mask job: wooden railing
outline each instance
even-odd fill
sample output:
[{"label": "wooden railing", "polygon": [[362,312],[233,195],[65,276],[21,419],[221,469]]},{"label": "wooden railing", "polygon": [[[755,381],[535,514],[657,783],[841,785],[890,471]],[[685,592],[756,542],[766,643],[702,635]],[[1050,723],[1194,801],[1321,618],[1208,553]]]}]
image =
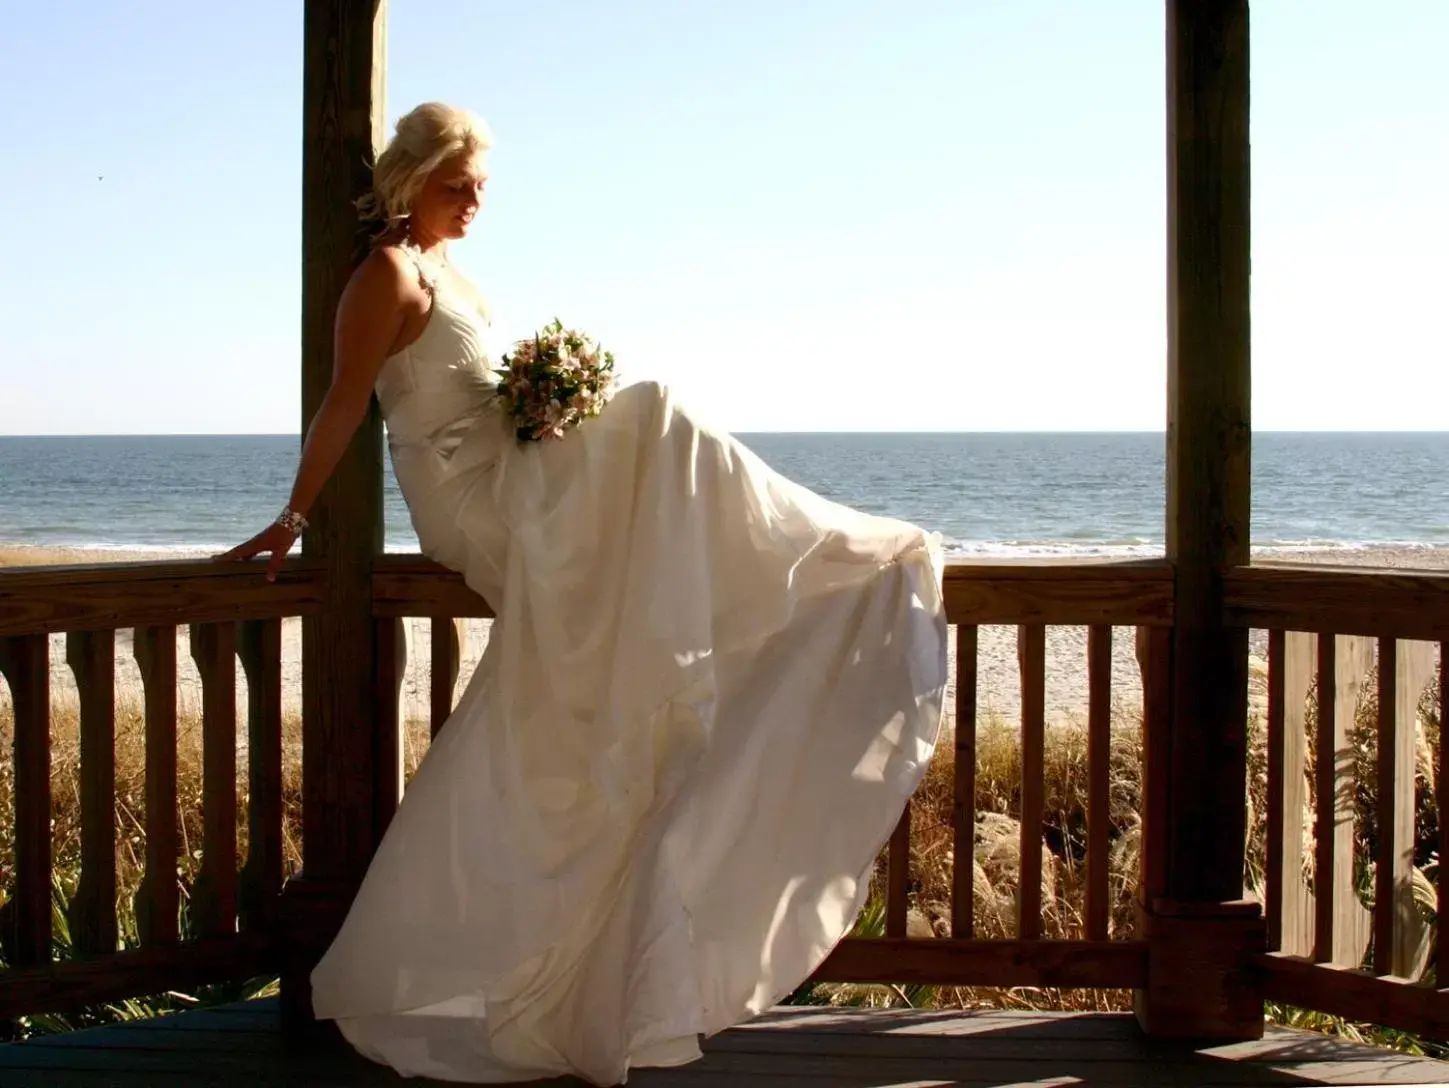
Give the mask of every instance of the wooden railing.
[{"label": "wooden railing", "polygon": [[[1415,869],[1417,711],[1438,669],[1438,747],[1426,764],[1437,793],[1437,859],[1449,858],[1449,784],[1446,780],[1446,650],[1449,646],[1449,575],[1263,566],[1232,572],[1227,583],[1228,614],[1236,625],[1268,631],[1266,902],[1270,952],[1259,961],[1268,998],[1353,1019],[1449,1038],[1449,992],[1436,981],[1449,966],[1449,936],[1442,924],[1449,901],[1449,879],[1438,865],[1432,919],[1416,900],[1414,883],[1429,884]],[[1363,828],[1372,819],[1372,838]]]},{"label": "wooden railing", "polygon": [[[945,595],[948,619],[956,628],[955,806],[950,938],[906,937],[912,814],[908,808],[889,845],[885,938],[849,938],[837,947],[815,976],[817,981],[925,982],[997,986],[1130,987],[1141,984],[1146,974],[1146,946],[1138,940],[1108,940],[1108,813],[1112,628],[1168,627],[1172,620],[1172,578],[1165,563],[956,565],[946,570]],[[1021,791],[1019,898],[1014,939],[978,939],[973,934],[977,653],[980,626],[1016,626],[1020,659],[1023,773]],[[1086,924],[1082,939],[1044,939],[1041,926],[1046,656],[1046,632],[1049,624],[1089,627],[1090,736]],[[437,620],[489,616],[489,607],[455,576],[415,557],[392,556],[375,565],[373,599],[380,639],[379,691],[390,693],[384,733],[400,735],[397,692],[401,681],[401,661],[392,651],[401,644],[401,617],[432,616],[432,722],[435,729],[449,708],[457,666],[457,638],[454,626]],[[390,788],[401,779],[400,746],[393,743],[384,776]]]},{"label": "wooden railing", "polygon": [[[276,584],[263,583],[253,570],[187,563],[19,571],[0,574],[0,664],[14,704],[14,864],[0,921],[8,970],[0,973],[0,1018],[275,972],[282,954],[277,914],[284,876],[281,852],[281,619],[318,614],[325,600],[324,576],[316,564],[292,560]],[[1162,651],[1173,620],[1173,577],[1166,563],[958,565],[947,569],[947,615],[956,632],[952,884],[947,936],[907,936],[914,823],[908,809],[886,851],[884,937],[846,939],[818,971],[817,981],[891,981],[993,986],[1142,987],[1150,970],[1147,941],[1109,931],[1109,811],[1113,643],[1134,638],[1140,661]],[[1254,961],[1270,998],[1376,1023],[1449,1036],[1449,997],[1424,978],[1447,961],[1442,931],[1427,954],[1419,946],[1425,928],[1406,896],[1412,880],[1414,705],[1426,679],[1424,661],[1438,649],[1442,699],[1443,642],[1449,641],[1449,576],[1255,566],[1228,574],[1228,622],[1269,632],[1267,902],[1271,950]],[[994,625],[1015,626],[1021,687],[1020,871],[1013,934],[982,936],[973,906],[979,632]],[[456,576],[412,555],[378,560],[371,581],[381,726],[375,784],[379,834],[403,792],[401,684],[407,617],[431,617],[428,711],[434,733],[452,709],[461,658],[458,621],[490,611]],[[1086,627],[1089,704],[1084,910],[1079,934],[1055,940],[1041,926],[1048,629],[1057,625]],[[136,934],[130,948],[119,949],[114,806],[115,637],[131,629],[145,697],[145,876],[135,897]],[[50,637],[63,633],[79,699],[81,842],[79,886],[64,907],[72,958],[56,962],[51,921]],[[190,651],[201,676],[205,795],[200,865],[186,887],[177,880],[176,721],[177,627],[190,628]],[[1376,681],[1383,692],[1376,718],[1377,835],[1373,859],[1355,857],[1348,793],[1356,780],[1345,756],[1358,695]],[[247,674],[248,857],[237,870],[236,662]],[[1358,895],[1352,880],[1374,862],[1373,897]],[[1142,812],[1144,840],[1157,841],[1151,797]],[[1311,805],[1309,775],[1331,805]],[[1439,824],[1440,856],[1449,845],[1449,820]],[[1310,865],[1303,839],[1308,825],[1315,831]],[[1152,841],[1143,842],[1143,866],[1154,865]],[[1157,697],[1147,668],[1143,699]],[[1441,908],[1448,893],[1441,873],[1436,891]],[[1449,786],[1436,778],[1441,813]]]},{"label": "wooden railing", "polygon": [[[277,968],[276,914],[282,884],[281,619],[316,613],[324,597],[322,580],[314,568],[298,561],[274,584],[263,583],[252,570],[188,562],[6,572],[0,576],[0,665],[13,702],[14,869],[0,913],[0,935],[7,969],[0,973],[0,1017],[71,1009],[100,1002],[264,974]],[[119,931],[116,853],[116,633],[130,629],[144,695],[145,766],[144,874],[133,900],[135,931],[124,942]],[[80,866],[77,887],[64,908],[70,959],[55,958],[51,767],[51,635],[65,634],[65,657],[75,677],[79,709]],[[201,678],[204,813],[199,868],[185,887],[178,881],[177,726],[178,626],[189,627],[189,649]],[[247,678],[247,860],[237,869],[237,661]]]},{"label": "wooden railing", "polygon": [[[1147,963],[1145,943],[1134,940],[1108,940],[1108,803],[1113,629],[1171,625],[1172,573],[1163,563],[1082,565],[959,565],[948,568],[945,589],[947,619],[956,629],[956,689],[951,919],[949,938],[911,938],[906,935],[912,814],[909,806],[889,846],[885,939],[851,938],[841,943],[817,972],[818,981],[871,982],[924,982],[961,985],[1131,988],[1145,982]],[[1047,939],[1042,932],[1042,880],[1047,628],[1056,624],[1088,627],[1089,736],[1086,919],[1082,939]],[[1021,766],[1016,917],[1014,938],[979,938],[975,934],[973,875],[976,820],[978,629],[990,625],[1015,626],[1019,664]]]}]

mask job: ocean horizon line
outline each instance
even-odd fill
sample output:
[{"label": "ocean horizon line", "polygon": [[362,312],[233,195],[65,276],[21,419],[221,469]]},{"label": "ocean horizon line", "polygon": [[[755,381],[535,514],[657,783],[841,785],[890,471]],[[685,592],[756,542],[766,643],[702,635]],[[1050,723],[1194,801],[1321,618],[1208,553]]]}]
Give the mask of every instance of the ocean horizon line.
[{"label": "ocean horizon line", "polygon": [[[909,436],[913,437],[1014,436],[1046,437],[1151,436],[1166,437],[1166,429],[1058,429],[876,430],[857,429],[731,430],[731,434],[741,438],[758,435],[789,437],[848,437]],[[281,432],[137,432],[0,434],[0,440],[99,439],[212,439],[302,438],[301,431]],[[1433,429],[1413,428],[1403,429],[1256,428],[1251,432],[1255,436],[1321,436],[1332,437],[1355,436],[1449,436],[1449,428]]]},{"label": "ocean horizon line", "polygon": [[[1151,540],[1123,541],[1055,540],[1028,541],[1008,540],[945,540],[942,546],[946,556],[986,558],[998,557],[1047,558],[1055,556],[1150,558],[1165,555],[1165,543]],[[19,539],[0,537],[0,547],[21,550],[40,549],[58,551],[169,554],[188,556],[224,550],[237,544],[236,540],[205,540],[153,544],[133,542],[44,538]],[[1449,551],[1449,542],[1410,540],[1368,540],[1354,541],[1316,539],[1308,540],[1251,542],[1250,547],[1256,552],[1284,555],[1335,552],[1345,553],[1390,551],[1401,552]],[[416,540],[400,541],[397,534],[384,545],[384,554],[411,554],[419,551]]]},{"label": "ocean horizon line", "polygon": [[[1165,482],[1170,465],[1164,432],[806,432],[740,432],[741,442],[783,476],[831,501],[940,532],[951,557],[1159,556],[1165,553]],[[175,553],[228,548],[274,516],[292,486],[301,444],[299,435],[189,435],[0,436],[0,537],[8,542],[80,549],[170,550]],[[1284,556],[1316,550],[1350,559],[1352,549],[1390,549],[1439,561],[1447,552],[1425,550],[1423,545],[1449,546],[1449,500],[1441,483],[1449,472],[1449,432],[1318,432],[1259,432],[1253,444],[1252,538],[1258,554]],[[397,486],[389,457],[382,460],[388,550],[415,549],[404,497]]]}]

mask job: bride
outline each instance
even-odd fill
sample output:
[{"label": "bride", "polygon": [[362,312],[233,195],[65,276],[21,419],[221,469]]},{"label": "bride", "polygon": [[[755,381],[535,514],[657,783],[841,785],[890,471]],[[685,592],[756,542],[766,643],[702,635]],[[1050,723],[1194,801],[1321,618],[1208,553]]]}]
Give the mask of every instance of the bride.
[{"label": "bride", "polygon": [[485,302],[448,262],[448,241],[464,237],[482,202],[490,135],[479,117],[434,103],[404,115],[374,170],[374,191],[360,206],[380,227],[377,244],[353,274],[337,309],[334,382],[308,430],[290,502],[275,522],[224,558],[269,554],[272,578],[376,392],[386,420],[391,458],[423,553],[461,574],[498,615],[479,667],[413,780],[338,935],[312,976],[315,1015],[333,1020],[358,1051],[405,1074],[474,1082],[520,1081],[572,1072],[602,1086],[622,1082],[631,1067],[680,1065],[700,1057],[699,1039],[760,1013],[804,982],[851,925],[863,902],[872,865],[928,765],[941,721],[947,664],[937,539],[908,523],[854,512],[782,478],[731,437],[702,425],[659,384],[633,384],[559,441],[519,443],[499,407]]}]

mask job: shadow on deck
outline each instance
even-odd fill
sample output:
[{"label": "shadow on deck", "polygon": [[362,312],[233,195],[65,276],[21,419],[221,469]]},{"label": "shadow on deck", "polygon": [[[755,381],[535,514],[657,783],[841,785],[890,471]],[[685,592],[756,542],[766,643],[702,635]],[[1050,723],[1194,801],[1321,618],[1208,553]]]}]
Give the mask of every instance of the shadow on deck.
[{"label": "shadow on deck", "polygon": [[[1197,1049],[1152,1042],[1139,1035],[1131,1016],[1116,1014],[1050,1014],[991,1011],[969,1013],[783,1008],[708,1042],[705,1059],[683,1069],[635,1071],[629,1083],[640,1088],[712,1088],[737,1085],[755,1088],[985,1088],[989,1086],[1282,1085],[1449,1084],[1449,1065],[1359,1046],[1312,1034],[1270,1027],[1261,1042]],[[0,1046],[0,1085],[18,1088],[194,1088],[417,1085],[437,1082],[403,1079],[358,1057],[335,1035],[302,1044],[282,1037],[277,1002],[267,1000]]]}]

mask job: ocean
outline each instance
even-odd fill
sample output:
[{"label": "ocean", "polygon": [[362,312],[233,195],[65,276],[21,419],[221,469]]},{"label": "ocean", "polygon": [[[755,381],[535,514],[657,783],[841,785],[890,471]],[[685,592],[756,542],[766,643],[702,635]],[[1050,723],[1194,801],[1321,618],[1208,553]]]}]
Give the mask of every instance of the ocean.
[{"label": "ocean", "polygon": [[[869,512],[901,517],[941,533],[952,555],[1016,557],[1061,555],[1150,556],[1163,551],[1164,441],[1162,434],[770,434],[741,434],[740,439],[773,467],[825,496]],[[287,498],[300,444],[297,436],[0,437],[0,544],[153,550],[220,550],[248,537],[275,515]],[[1390,547],[1449,546],[1449,433],[1261,433],[1254,436],[1252,543],[1270,552]],[[406,508],[389,468],[386,483],[387,550],[416,550]]]}]

